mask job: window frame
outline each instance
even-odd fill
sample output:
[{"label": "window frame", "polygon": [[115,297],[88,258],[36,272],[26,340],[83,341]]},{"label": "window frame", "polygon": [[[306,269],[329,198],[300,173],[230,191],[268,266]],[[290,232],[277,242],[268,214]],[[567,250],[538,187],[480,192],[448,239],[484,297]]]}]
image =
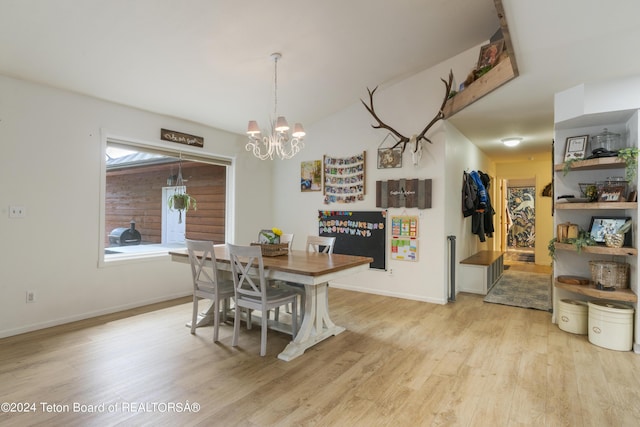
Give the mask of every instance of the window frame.
[{"label": "window frame", "polygon": [[232,198],[234,158],[198,151],[188,146],[182,147],[171,147],[163,143],[152,142],[119,135],[103,129],[101,133],[100,168],[99,211],[98,242],[98,267],[102,268],[127,263],[153,261],[170,256],[166,251],[154,251],[132,254],[110,254],[108,258],[105,257],[105,241],[104,237],[106,218],[106,150],[109,145],[141,151],[182,157],[182,159],[219,165],[226,167],[226,187],[225,236],[228,241],[233,241],[233,232],[235,228],[233,222],[234,198]]}]

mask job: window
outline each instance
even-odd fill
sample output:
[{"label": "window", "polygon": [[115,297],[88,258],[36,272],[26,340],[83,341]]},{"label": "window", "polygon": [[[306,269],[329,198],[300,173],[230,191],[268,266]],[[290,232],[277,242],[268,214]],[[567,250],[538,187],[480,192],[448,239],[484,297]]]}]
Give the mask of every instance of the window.
[{"label": "window", "polygon": [[[230,161],[181,151],[107,139],[105,144],[104,183],[104,204],[102,210],[100,253],[100,264],[117,260],[163,255],[174,248],[183,248],[185,238],[208,240],[223,244],[226,240],[227,196],[227,178]],[[179,169],[181,170],[185,189],[197,201],[197,209],[179,212],[170,208],[167,202],[169,196],[177,190],[176,184]]]}]

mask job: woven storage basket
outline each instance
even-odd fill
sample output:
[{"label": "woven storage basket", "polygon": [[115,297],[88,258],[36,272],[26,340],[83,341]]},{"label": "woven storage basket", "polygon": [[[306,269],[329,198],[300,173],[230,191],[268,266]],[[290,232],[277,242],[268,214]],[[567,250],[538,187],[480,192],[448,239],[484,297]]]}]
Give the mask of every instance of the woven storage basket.
[{"label": "woven storage basket", "polygon": [[592,279],[595,284],[601,284],[605,287],[624,288],[629,288],[629,263],[624,263],[609,261],[590,261],[591,273]]},{"label": "woven storage basket", "polygon": [[263,256],[271,257],[284,255],[288,255],[288,243],[272,244],[251,243],[252,246],[261,246],[261,251]]}]

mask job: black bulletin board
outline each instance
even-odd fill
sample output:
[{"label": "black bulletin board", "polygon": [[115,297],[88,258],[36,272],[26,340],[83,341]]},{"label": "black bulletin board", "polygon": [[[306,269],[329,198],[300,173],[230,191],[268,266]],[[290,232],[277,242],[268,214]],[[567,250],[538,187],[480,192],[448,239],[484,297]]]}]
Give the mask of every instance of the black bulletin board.
[{"label": "black bulletin board", "polygon": [[333,253],[365,256],[369,256],[375,260],[369,265],[372,268],[386,270],[386,210],[380,211],[319,211],[319,236],[336,237]]}]

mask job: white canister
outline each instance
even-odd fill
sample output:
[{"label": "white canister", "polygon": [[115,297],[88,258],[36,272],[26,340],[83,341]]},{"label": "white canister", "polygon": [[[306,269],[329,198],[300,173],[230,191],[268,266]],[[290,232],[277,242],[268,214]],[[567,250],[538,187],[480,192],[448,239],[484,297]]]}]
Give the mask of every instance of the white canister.
[{"label": "white canister", "polygon": [[586,302],[577,300],[564,299],[559,301],[558,320],[558,327],[564,331],[576,334],[587,335],[588,331],[588,306]]},{"label": "white canister", "polygon": [[628,351],[632,349],[633,341],[633,316],[634,310],[631,306],[604,301],[590,301],[588,304],[588,338],[591,343],[604,348],[621,351]]}]

